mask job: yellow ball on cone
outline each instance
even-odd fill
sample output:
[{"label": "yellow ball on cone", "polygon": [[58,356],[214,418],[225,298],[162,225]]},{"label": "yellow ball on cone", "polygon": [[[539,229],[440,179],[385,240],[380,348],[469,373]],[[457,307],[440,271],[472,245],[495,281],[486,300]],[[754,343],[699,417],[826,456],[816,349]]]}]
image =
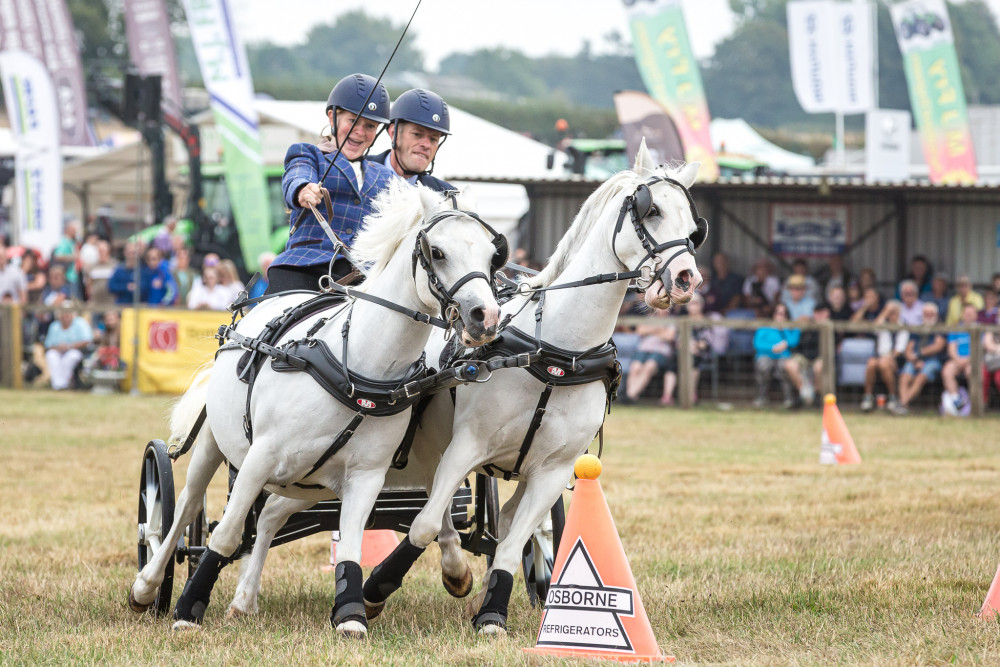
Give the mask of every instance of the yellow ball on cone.
[{"label": "yellow ball on cone", "polygon": [[601,474],[602,468],[602,464],[600,460],[597,456],[590,454],[584,454],[577,459],[575,463],[574,470],[576,477],[580,479],[595,479]]}]

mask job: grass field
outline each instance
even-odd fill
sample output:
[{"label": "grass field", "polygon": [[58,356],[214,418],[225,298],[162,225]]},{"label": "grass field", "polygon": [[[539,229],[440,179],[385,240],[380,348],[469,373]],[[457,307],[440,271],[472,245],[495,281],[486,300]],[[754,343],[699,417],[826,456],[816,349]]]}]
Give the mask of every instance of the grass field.
[{"label": "grass field", "polygon": [[[1000,624],[975,618],[1000,559],[1000,421],[845,415],[864,462],[860,467],[819,467],[820,413],[720,412],[708,407],[689,412],[644,408],[616,409],[608,423],[602,482],[655,633],[664,650],[686,664],[1000,664]],[[167,398],[0,391],[0,662],[7,664],[121,663],[434,665],[547,664],[560,661],[527,656],[519,649],[533,644],[541,613],[530,608],[518,575],[506,640],[481,640],[461,614],[463,602],[450,598],[439,585],[435,554],[427,553],[363,644],[339,640],[328,625],[333,580],[318,570],[328,557],[329,541],[321,535],[275,549],[265,569],[260,616],[235,622],[222,619],[237,580],[235,567],[222,574],[202,633],[170,636],[168,620],[134,616],[123,604],[135,567],[135,520],[140,457],[146,440],[164,435]],[[218,519],[224,491],[220,483],[209,494],[210,515]],[[477,581],[486,564],[474,558]]]}]

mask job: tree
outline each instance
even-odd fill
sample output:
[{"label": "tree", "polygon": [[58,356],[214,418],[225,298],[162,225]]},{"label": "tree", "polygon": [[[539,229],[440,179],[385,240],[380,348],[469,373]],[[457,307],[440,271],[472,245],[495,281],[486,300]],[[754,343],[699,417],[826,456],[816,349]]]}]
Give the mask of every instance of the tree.
[{"label": "tree", "polygon": [[989,7],[981,0],[971,0],[961,4],[950,4],[949,11],[955,36],[956,48],[959,54],[964,89],[967,101],[974,104],[996,104],[1000,102],[1000,31]]}]

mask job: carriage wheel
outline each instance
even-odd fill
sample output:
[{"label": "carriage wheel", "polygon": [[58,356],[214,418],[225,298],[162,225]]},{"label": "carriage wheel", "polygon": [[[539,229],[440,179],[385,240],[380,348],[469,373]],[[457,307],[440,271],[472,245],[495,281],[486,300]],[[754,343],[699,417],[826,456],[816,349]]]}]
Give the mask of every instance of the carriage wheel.
[{"label": "carriage wheel", "polygon": [[550,583],[558,546],[561,542],[565,523],[565,509],[561,495],[550,511],[550,515],[536,528],[532,537],[525,545],[522,557],[522,570],[530,602],[533,607],[544,603]]},{"label": "carriage wheel", "polygon": [[202,508],[197,515],[195,519],[186,529],[187,547],[188,578],[193,576],[200,562],[202,551],[193,554],[191,547],[206,547],[207,543],[208,525],[205,513],[206,504],[203,504]]},{"label": "carriage wheel", "polygon": [[[482,536],[487,536],[497,542],[499,541],[499,515],[500,511],[498,485],[495,478],[477,472],[476,477],[476,503],[474,509],[474,514],[476,527],[475,532]],[[492,566],[493,556],[486,553],[487,566]]]},{"label": "carriage wheel", "polygon": [[[174,488],[171,461],[168,456],[166,446],[162,440],[151,440],[144,451],[139,487],[138,526],[138,566],[140,571],[161,548],[174,548],[161,542],[172,526],[175,506]],[[168,613],[172,596],[174,558],[167,561],[163,579],[151,609],[156,616]]]}]

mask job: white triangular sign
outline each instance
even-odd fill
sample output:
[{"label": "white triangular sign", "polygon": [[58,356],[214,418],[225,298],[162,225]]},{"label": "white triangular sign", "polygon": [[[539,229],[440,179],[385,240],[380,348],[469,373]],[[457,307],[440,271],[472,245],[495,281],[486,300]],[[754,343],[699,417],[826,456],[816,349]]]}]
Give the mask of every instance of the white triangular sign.
[{"label": "white triangular sign", "polygon": [[545,609],[536,646],[553,646],[609,650],[634,651],[619,616],[634,616],[633,591],[627,588],[605,586],[581,538],[577,538],[557,581],[550,586],[545,603]]}]

